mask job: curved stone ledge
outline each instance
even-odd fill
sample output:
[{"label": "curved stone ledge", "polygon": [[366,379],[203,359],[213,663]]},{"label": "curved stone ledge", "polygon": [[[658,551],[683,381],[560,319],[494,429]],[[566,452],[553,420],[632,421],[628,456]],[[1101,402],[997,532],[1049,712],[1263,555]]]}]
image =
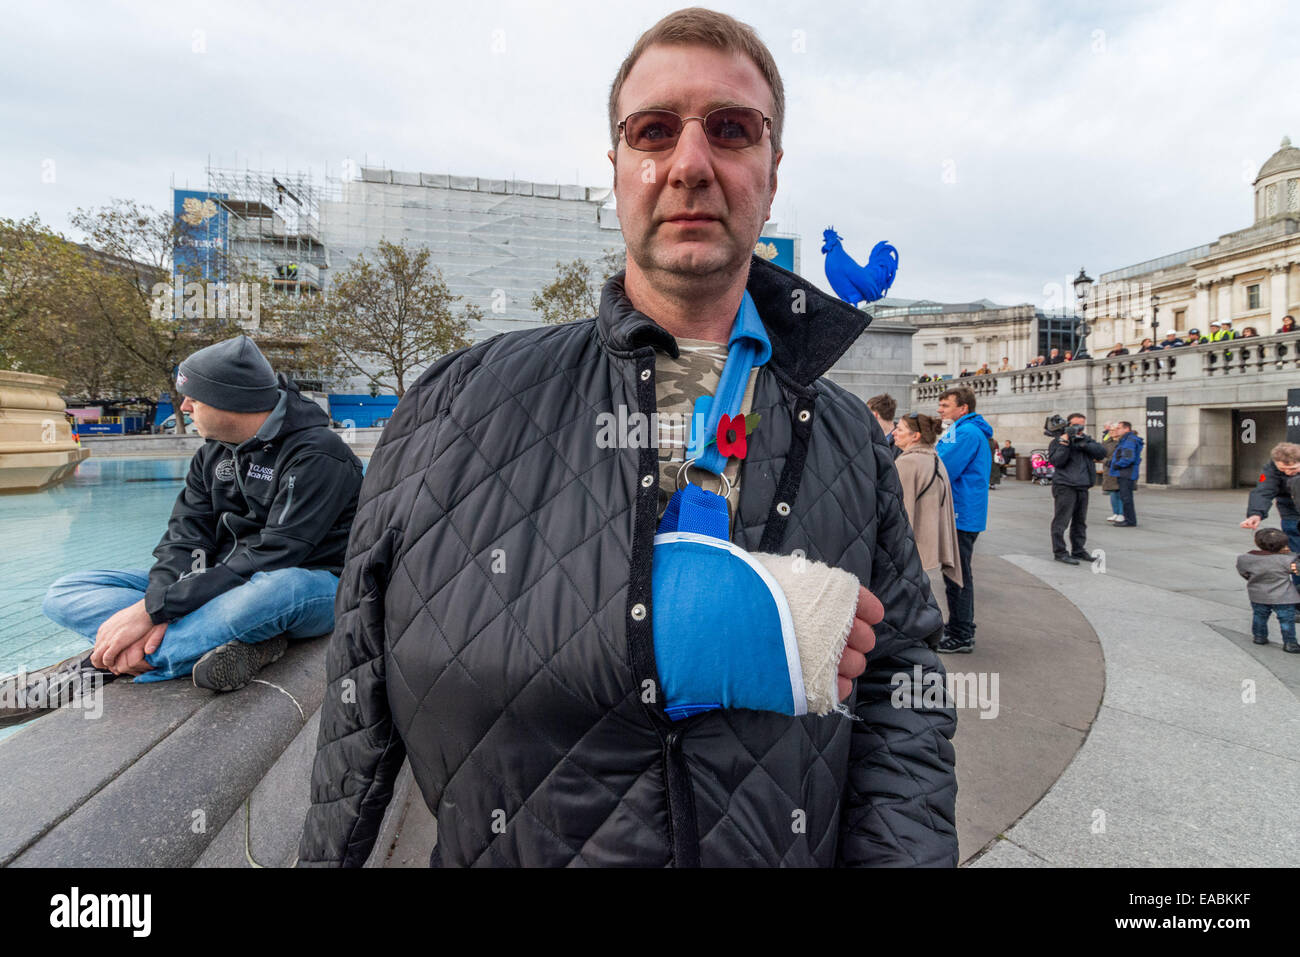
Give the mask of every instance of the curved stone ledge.
[{"label": "curved stone ledge", "polygon": [[7,807],[0,821],[0,866],[192,866],[213,846],[209,863],[232,864],[228,845],[237,823],[239,862],[243,862],[244,802],[260,807],[256,861],[268,865],[292,863],[301,829],[315,746],[314,718],[325,692],[325,638],[292,643],[286,655],[240,692],[216,695],[181,680],[143,684],[118,679],[101,689],[102,715],[90,719],[91,710],[66,708],[39,718],[0,743],[0,779],[5,781]]}]

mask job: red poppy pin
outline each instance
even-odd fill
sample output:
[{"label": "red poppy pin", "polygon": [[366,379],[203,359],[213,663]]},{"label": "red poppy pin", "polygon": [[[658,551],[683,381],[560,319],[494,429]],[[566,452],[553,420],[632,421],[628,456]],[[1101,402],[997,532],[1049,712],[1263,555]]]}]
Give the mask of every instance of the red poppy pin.
[{"label": "red poppy pin", "polygon": [[743,460],[747,453],[747,442],[744,413],[732,417],[725,414],[721,416],[718,426],[716,438],[719,453],[728,457],[733,456]]}]

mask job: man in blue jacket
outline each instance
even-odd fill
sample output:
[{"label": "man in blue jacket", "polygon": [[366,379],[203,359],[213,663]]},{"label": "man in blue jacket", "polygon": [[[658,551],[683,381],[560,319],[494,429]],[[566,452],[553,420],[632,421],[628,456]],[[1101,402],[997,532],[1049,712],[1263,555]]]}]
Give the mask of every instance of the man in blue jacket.
[{"label": "man in blue jacket", "polygon": [[971,653],[975,645],[974,594],[971,561],[976,538],[986,525],[990,474],[992,466],[991,426],[975,412],[976,398],[972,389],[959,386],[945,390],[939,397],[939,415],[951,424],[935,445],[950,478],[956,515],[957,536],[963,584],[959,588],[948,578],[944,578],[949,614],[945,636],[937,648],[942,653]]},{"label": "man in blue jacket", "polygon": [[1112,455],[1108,474],[1117,478],[1119,485],[1118,492],[1123,508],[1124,518],[1113,523],[1116,527],[1131,527],[1137,525],[1133,495],[1138,477],[1144,440],[1133,431],[1130,421],[1121,421],[1111,434],[1118,436],[1119,440]]}]

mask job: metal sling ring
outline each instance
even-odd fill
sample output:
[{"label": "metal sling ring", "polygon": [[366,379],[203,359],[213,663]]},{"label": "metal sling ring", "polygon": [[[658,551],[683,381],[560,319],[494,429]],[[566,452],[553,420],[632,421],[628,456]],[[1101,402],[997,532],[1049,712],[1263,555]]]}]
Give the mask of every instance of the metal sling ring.
[{"label": "metal sling ring", "polygon": [[[696,462],[696,458],[689,458],[679,468],[675,481],[675,487],[680,491],[683,487],[683,477],[686,483],[690,485],[688,471],[691,465]],[[720,481],[720,486],[717,494],[721,495],[724,499],[728,499],[731,493],[732,487],[725,474],[719,473],[715,475]]]}]

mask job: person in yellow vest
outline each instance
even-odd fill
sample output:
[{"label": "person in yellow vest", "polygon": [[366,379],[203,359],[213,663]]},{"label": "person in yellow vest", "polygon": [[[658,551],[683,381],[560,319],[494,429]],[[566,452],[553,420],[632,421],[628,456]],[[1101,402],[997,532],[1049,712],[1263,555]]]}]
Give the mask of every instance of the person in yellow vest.
[{"label": "person in yellow vest", "polygon": [[1232,329],[1230,320],[1226,320],[1219,325],[1219,329],[1211,334],[1210,340],[1215,342],[1227,339],[1233,339],[1237,338],[1236,332]]},{"label": "person in yellow vest", "polygon": [[[1230,320],[1224,320],[1220,325],[1219,330],[1211,336],[1211,341],[1216,342],[1227,340],[1231,340],[1237,338],[1236,332],[1232,329]],[[1230,360],[1233,354],[1231,350],[1224,352],[1224,360]]]}]

